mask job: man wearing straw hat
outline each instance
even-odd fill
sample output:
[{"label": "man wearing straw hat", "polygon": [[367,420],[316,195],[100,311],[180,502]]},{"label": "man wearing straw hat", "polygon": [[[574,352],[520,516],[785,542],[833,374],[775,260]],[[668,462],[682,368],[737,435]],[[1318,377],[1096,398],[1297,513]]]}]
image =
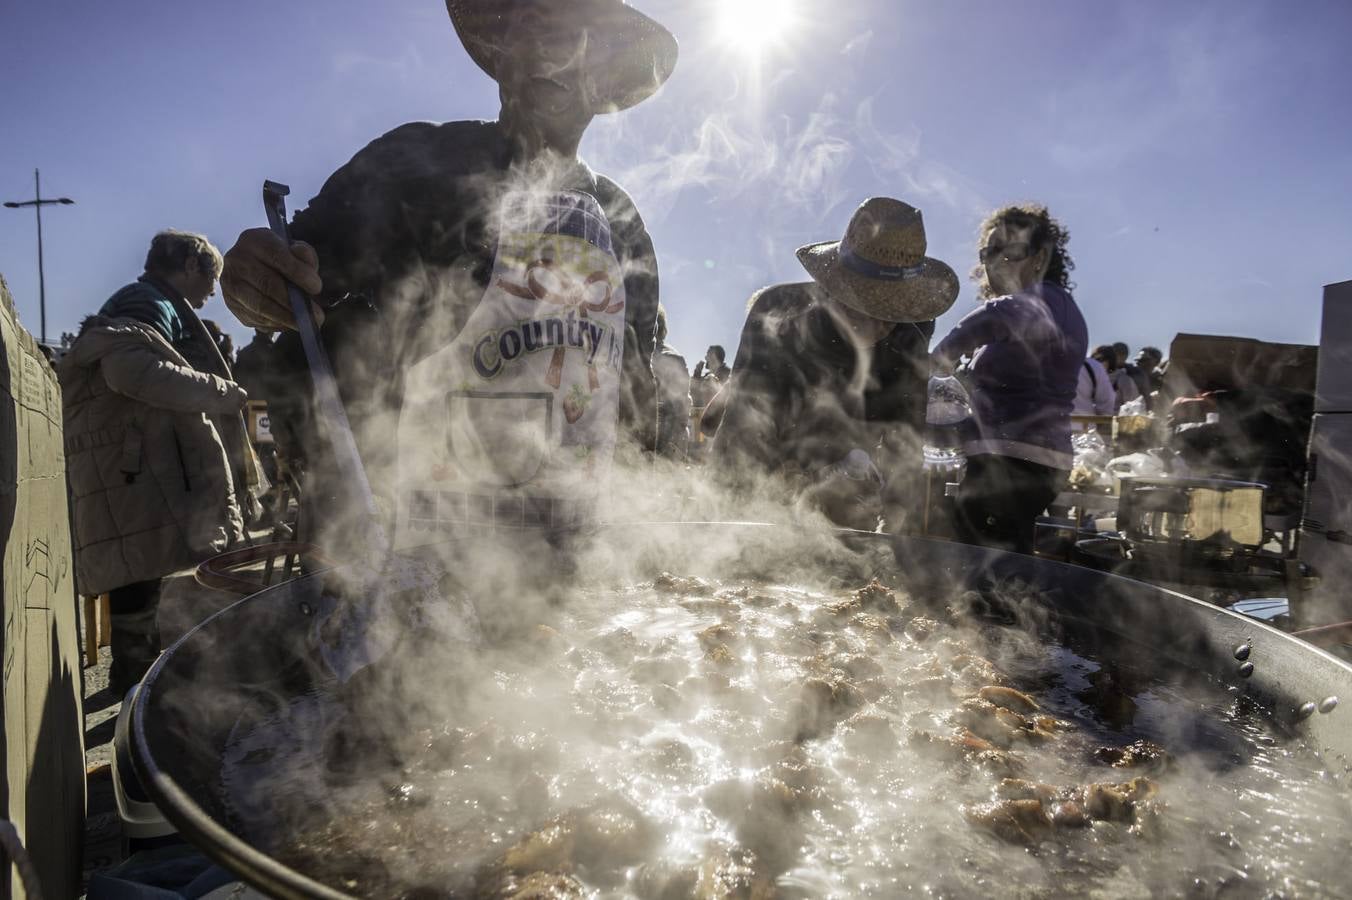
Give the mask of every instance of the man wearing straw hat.
[{"label": "man wearing straw hat", "polygon": [[[485,294],[493,270],[502,202],[508,195],[575,191],[595,197],[608,220],[626,298],[625,321],[639,350],[623,358],[620,419],[633,436],[650,439],[657,418],[651,365],[658,300],[657,261],[645,226],[628,195],[612,181],[588,168],[576,155],[581,137],[594,115],[627,109],[653,94],[672,72],[677,58],[676,40],[661,25],[619,0],[553,3],[542,0],[445,0],[452,24],[472,59],[498,83],[502,107],[497,122],[406,123],[372,142],[329,178],[318,195],[293,218],[290,249],[267,228],[246,230],[226,256],[222,285],[227,303],[245,325],[275,329],[292,327],[285,282],[290,280],[315,297],[325,315],[321,333],[334,365],[364,461],[376,484],[387,484],[404,373],[410,365],[454,341]],[[279,341],[278,356],[291,361],[291,397],[273,399],[274,418],[291,421],[309,449],[316,446],[303,357],[297,336],[289,332]],[[308,492],[310,502],[342,489],[325,472],[325,455],[310,449]]]},{"label": "man wearing straw hat", "polygon": [[926,241],[921,211],[893,198],[871,198],[856,210],[842,239],[800,247],[797,256],[813,281],[765,287],[753,297],[733,369],[729,405],[712,449],[717,464],[740,480],[759,472],[779,473],[798,483],[805,496],[839,524],[873,530],[880,510],[886,513],[888,530],[898,530],[913,496],[911,479],[919,474],[929,368],[927,353],[935,319],[952,305],[958,293],[958,279],[949,265],[925,255]]}]

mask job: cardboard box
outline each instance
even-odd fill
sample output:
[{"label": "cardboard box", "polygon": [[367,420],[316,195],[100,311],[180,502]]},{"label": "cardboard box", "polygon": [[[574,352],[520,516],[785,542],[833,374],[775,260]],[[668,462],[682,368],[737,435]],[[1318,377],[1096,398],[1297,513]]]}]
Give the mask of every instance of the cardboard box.
[{"label": "cardboard box", "polygon": [[1320,351],[1317,369],[1315,412],[1352,412],[1352,280],[1324,286]]},{"label": "cardboard box", "polygon": [[[5,782],[0,787],[0,815],[14,823],[32,858],[46,898],[79,896],[85,793],[82,701],[83,691],[68,508],[60,390],[54,372],[19,322],[7,287],[0,276],[0,468],[0,539],[3,543],[3,704]],[[6,863],[0,887],[6,897],[26,897],[14,868]]]},{"label": "cardboard box", "polygon": [[1265,342],[1249,338],[1179,333],[1170,345],[1168,368],[1162,392],[1169,398],[1187,397],[1214,390],[1241,390],[1253,386],[1272,387],[1312,394],[1315,389],[1316,373],[1320,348],[1314,346]]}]

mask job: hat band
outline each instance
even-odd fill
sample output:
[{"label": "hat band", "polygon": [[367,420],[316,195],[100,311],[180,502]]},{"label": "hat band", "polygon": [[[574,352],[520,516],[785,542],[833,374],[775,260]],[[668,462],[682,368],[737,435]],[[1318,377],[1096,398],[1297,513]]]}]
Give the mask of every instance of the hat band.
[{"label": "hat band", "polygon": [[908,267],[885,266],[861,257],[842,244],[839,251],[839,258],[841,265],[858,275],[874,280],[887,281],[900,281],[916,277],[922,274],[925,268],[924,262]]}]

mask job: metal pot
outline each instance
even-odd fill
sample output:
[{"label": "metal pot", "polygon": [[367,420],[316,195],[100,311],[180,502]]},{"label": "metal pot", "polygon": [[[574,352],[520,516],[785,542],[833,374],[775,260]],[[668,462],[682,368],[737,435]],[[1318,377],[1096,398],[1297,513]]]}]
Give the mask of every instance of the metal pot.
[{"label": "metal pot", "polygon": [[[907,582],[916,596],[952,596],[955,587],[975,590],[997,609],[1006,587],[1035,602],[1049,626],[1061,637],[1072,633],[1094,640],[1104,653],[1146,655],[1161,667],[1184,665],[1252,698],[1269,711],[1277,726],[1303,736],[1320,754],[1331,777],[1345,789],[1352,777],[1352,667],[1314,647],[1266,625],[1172,592],[1098,571],[952,543],[845,532],[840,538],[871,559],[875,569],[891,569]],[[248,597],[202,623],[162,655],[142,683],[131,709],[133,760],[141,781],[156,804],[190,841],[246,881],[270,895],[287,898],[338,898],[347,896],[266,855],[232,831],[231,805],[221,782],[222,753],[236,723],[312,687],[316,668],[306,637],[314,622],[320,575],[295,580]],[[748,524],[681,524],[615,527],[603,533],[616,558],[644,566],[653,547],[667,548],[652,564],[719,577],[746,562],[733,548],[750,538],[769,545],[790,543],[783,528]]]}]

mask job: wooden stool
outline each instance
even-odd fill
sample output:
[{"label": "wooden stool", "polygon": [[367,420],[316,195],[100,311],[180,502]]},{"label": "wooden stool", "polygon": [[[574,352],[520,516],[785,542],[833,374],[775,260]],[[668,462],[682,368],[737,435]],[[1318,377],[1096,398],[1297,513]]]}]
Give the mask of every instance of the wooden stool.
[{"label": "wooden stool", "polygon": [[83,597],[84,640],[83,645],[85,669],[97,664],[99,647],[110,645],[111,637],[111,624],[109,595],[105,593],[96,597],[90,596]]}]

